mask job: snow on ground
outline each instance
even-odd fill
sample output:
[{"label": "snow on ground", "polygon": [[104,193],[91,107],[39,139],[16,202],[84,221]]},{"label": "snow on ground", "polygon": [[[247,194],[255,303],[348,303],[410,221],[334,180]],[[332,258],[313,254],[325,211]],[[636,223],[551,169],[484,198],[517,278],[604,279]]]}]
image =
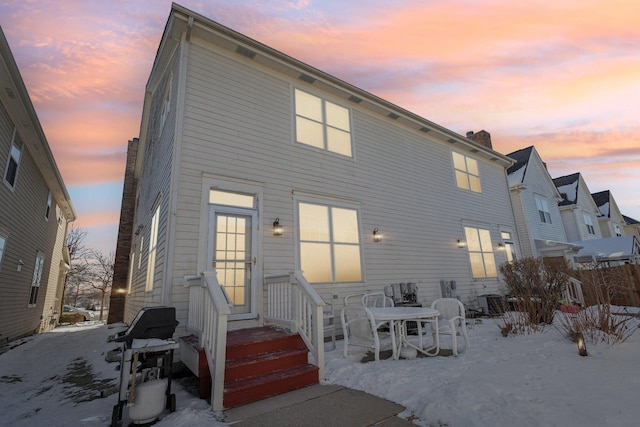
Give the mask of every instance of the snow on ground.
[{"label": "snow on ground", "polygon": [[[484,319],[469,329],[471,348],[458,357],[435,357],[360,363],[360,356],[350,351],[349,359],[342,358],[342,341],[338,341],[338,349],[326,353],[326,378],[323,383],[340,385],[361,390],[396,402],[408,408],[402,415],[420,426],[466,427],[471,426],[636,426],[640,415],[637,398],[640,387],[640,331],[636,332],[627,343],[613,346],[602,344],[588,346],[589,357],[578,357],[576,346],[564,338],[556,329],[549,327],[541,334],[503,338],[494,319]],[[100,399],[100,392],[118,385],[118,363],[106,363],[104,354],[120,345],[106,342],[107,336],[124,329],[107,327],[99,322],[86,322],[78,326],[60,327],[51,332],[10,343],[0,351],[0,426],[109,426],[111,419],[111,412],[118,399],[117,393]],[[157,427],[218,427],[228,425],[216,420],[207,403],[188,392],[189,384],[178,379],[171,382],[177,401],[177,412],[164,415]],[[447,347],[449,337],[443,337],[443,347]],[[636,328],[638,320],[634,319],[631,325]]]}]

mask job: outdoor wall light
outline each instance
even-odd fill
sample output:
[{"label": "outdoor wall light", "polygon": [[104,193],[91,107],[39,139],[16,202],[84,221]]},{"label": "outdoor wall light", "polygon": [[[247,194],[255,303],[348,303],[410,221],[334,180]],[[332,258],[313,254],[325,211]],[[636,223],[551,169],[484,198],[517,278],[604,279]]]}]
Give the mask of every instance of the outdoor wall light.
[{"label": "outdoor wall light", "polygon": [[576,342],[578,350],[578,354],[581,356],[587,356],[587,352],[586,345],[583,334],[581,333],[577,333],[576,336]]},{"label": "outdoor wall light", "polygon": [[504,250],[505,248],[505,246],[504,242],[500,241],[497,244],[497,249],[500,250]]},{"label": "outdoor wall light", "polygon": [[457,243],[457,247],[460,248],[464,248],[466,245],[464,241],[462,239],[458,238],[456,242]]},{"label": "outdoor wall light", "polygon": [[283,228],[280,224],[279,222],[279,218],[276,218],[274,222],[273,223],[273,235],[276,236],[281,236],[283,233]]},{"label": "outdoor wall light", "polygon": [[375,242],[379,242],[382,240],[382,236],[383,235],[379,234],[379,230],[376,226],[373,231],[373,241]]},{"label": "outdoor wall light", "polygon": [[22,269],[22,265],[23,267],[24,263],[22,259],[21,259],[19,260],[18,261],[17,266],[17,270],[19,273]]}]

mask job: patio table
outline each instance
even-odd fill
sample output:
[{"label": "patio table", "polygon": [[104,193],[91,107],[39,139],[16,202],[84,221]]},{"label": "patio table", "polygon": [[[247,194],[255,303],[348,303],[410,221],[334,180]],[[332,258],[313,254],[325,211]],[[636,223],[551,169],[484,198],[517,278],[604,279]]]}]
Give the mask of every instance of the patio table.
[{"label": "patio table", "polygon": [[[438,319],[439,313],[436,309],[424,307],[368,307],[376,322],[389,321],[392,334],[397,334],[397,348],[393,347],[393,355],[394,359],[399,359],[401,347],[412,347],[424,354],[430,356],[438,355],[439,347]],[[408,340],[406,322],[408,321],[416,321],[420,325],[423,323],[430,323],[434,338],[433,346],[424,349],[421,329],[421,325],[418,329],[419,345],[415,345]]]}]

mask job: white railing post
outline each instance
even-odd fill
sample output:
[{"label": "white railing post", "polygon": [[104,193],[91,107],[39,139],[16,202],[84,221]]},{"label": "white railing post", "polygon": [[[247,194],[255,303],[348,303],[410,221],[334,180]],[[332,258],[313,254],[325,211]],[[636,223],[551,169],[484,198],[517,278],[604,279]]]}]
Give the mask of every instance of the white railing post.
[{"label": "white railing post", "polygon": [[207,271],[198,276],[185,276],[185,286],[189,286],[189,306],[188,329],[198,335],[201,347],[205,350],[212,380],[211,403],[213,411],[223,411],[224,374],[226,351],[226,340],[228,316],[231,312],[230,303],[218,282],[215,271]]},{"label": "white railing post", "polygon": [[270,275],[265,277],[265,283],[267,291],[267,312],[265,316],[265,322],[283,326],[300,334],[313,357],[314,363],[318,366],[320,378],[324,377],[324,344],[323,317],[324,301],[299,271],[286,274]]}]

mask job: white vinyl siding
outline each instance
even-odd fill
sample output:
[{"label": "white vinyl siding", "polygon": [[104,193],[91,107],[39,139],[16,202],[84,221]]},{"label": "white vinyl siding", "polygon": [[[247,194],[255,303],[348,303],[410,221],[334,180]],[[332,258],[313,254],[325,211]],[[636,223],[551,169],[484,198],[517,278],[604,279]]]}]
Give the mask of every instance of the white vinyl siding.
[{"label": "white vinyl siding", "polygon": [[457,187],[463,189],[479,193],[482,193],[479,173],[478,162],[474,159],[462,154],[456,152],[452,152],[453,162],[454,169]]},{"label": "white vinyl siding", "polygon": [[352,156],[350,115],[349,109],[295,88],[296,132],[296,141],[300,143],[351,157]]}]

